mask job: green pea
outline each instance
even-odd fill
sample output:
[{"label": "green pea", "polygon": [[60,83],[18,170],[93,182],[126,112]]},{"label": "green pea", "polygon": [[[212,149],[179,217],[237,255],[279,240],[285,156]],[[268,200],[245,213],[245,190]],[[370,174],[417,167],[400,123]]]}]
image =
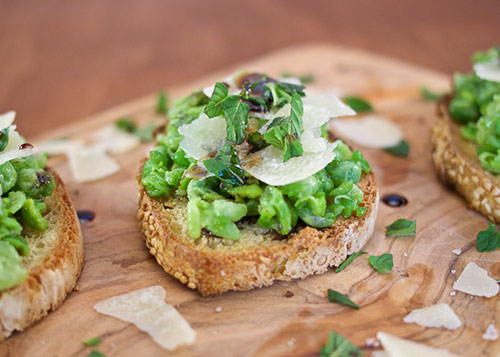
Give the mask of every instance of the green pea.
[{"label": "green pea", "polygon": [[0,216],[0,238],[2,238],[10,236],[16,236],[21,235],[22,229],[23,229],[21,225],[15,218],[8,216],[4,210],[3,210],[1,215]]},{"label": "green pea", "polygon": [[201,211],[198,206],[201,199],[200,197],[195,197],[188,200],[187,209],[187,223],[188,233],[190,237],[195,239],[200,238],[201,234]]},{"label": "green pea", "polygon": [[341,161],[350,160],[352,155],[351,151],[347,145],[341,141],[337,139],[336,144],[337,144],[334,150],[334,151],[336,155],[334,160],[337,161]]},{"label": "green pea", "polygon": [[480,114],[479,109],[475,101],[474,95],[468,92],[464,92],[459,96],[455,97],[451,102],[449,108],[450,114],[454,120],[460,123],[464,123],[477,120]]},{"label": "green pea", "polygon": [[25,193],[27,197],[35,198],[36,199],[40,199],[51,195],[53,190],[55,187],[55,183],[51,175],[45,171],[39,169],[25,168],[18,171],[18,178],[16,184],[13,189],[17,191],[21,191]]},{"label": "green pea", "polygon": [[8,196],[2,199],[3,203],[2,209],[6,209],[8,213],[13,214],[20,210],[23,206],[24,205],[26,200],[26,196],[23,192],[17,191],[13,191],[9,192]]},{"label": "green pea", "polygon": [[28,256],[30,251],[30,250],[25,239],[21,236],[9,236],[11,237],[7,237],[3,238],[3,240],[11,244],[21,256]]},{"label": "green pea", "polygon": [[298,218],[297,214],[293,208],[283,195],[280,190],[272,186],[267,186],[264,191],[264,192],[260,198],[259,211],[260,216],[258,220],[259,225],[264,228],[271,228],[283,235],[287,235],[296,224]]},{"label": "green pea", "polygon": [[0,166],[0,182],[1,190],[3,194],[7,193],[15,184],[17,180],[17,173],[14,166],[13,166],[11,162],[7,162],[1,165]]},{"label": "green pea", "polygon": [[22,219],[25,224],[31,228],[41,231],[47,230],[48,226],[47,221],[43,218],[42,214],[46,209],[45,204],[41,202],[35,201],[31,198],[26,200],[24,206],[20,209]]},{"label": "green pea", "polygon": [[349,161],[343,161],[338,164],[332,171],[332,178],[336,186],[342,185],[342,182],[347,181],[353,182],[355,184],[360,181],[362,171],[360,166],[358,166],[355,162]]},{"label": "green pea", "polygon": [[263,191],[263,190],[259,185],[255,184],[250,184],[252,185],[248,185],[236,186],[231,188],[226,191],[232,196],[237,197],[255,199],[260,197],[262,195]]},{"label": "green pea", "polygon": [[237,222],[246,215],[247,211],[246,205],[242,204],[238,204],[230,201],[224,200],[215,200],[212,205],[213,205],[213,209],[217,216],[225,216],[233,222]]},{"label": "green pea", "polygon": [[190,160],[184,155],[186,155],[184,151],[185,150],[179,149],[174,153],[173,158],[173,160],[179,167],[186,168],[190,165]]},{"label": "green pea", "polygon": [[170,171],[166,171],[165,175],[165,179],[168,185],[175,187],[177,187],[178,186],[185,171],[185,169],[183,168],[175,168]]},{"label": "green pea", "polygon": [[296,199],[302,196],[307,195],[312,195],[319,191],[321,185],[319,180],[315,176],[311,176],[302,180],[289,184],[280,187],[281,192],[287,196],[291,198],[295,198]]},{"label": "green pea", "polygon": [[27,270],[23,266],[21,262],[21,258],[15,248],[9,243],[5,241],[0,240],[0,290],[4,290],[12,287],[17,285],[24,280],[27,276]]}]

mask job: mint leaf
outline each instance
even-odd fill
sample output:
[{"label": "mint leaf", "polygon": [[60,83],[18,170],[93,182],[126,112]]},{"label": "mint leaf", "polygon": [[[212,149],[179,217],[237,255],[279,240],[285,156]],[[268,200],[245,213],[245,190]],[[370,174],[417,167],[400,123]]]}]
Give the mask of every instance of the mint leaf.
[{"label": "mint leaf", "polygon": [[343,270],[356,258],[360,255],[368,253],[363,251],[359,251],[351,255],[337,268],[336,268],[335,272],[338,273]]},{"label": "mint leaf", "polygon": [[363,356],[363,351],[355,346],[342,336],[331,330],[327,343],[321,348],[320,357],[359,357]]},{"label": "mint leaf", "polygon": [[228,97],[228,89],[222,82],[217,82],[215,86],[210,100],[206,106],[204,111],[210,119],[211,118],[222,115],[224,111],[224,102]]},{"label": "mint leaf", "polygon": [[384,150],[396,156],[405,157],[409,156],[409,149],[410,149],[408,144],[403,138],[397,145],[390,147],[388,147],[384,148]]},{"label": "mint leaf", "polygon": [[159,114],[163,115],[167,115],[168,111],[168,102],[166,94],[164,91],[160,91],[157,96],[156,113]]},{"label": "mint leaf", "polygon": [[398,219],[390,225],[385,227],[386,229],[386,237],[393,236],[412,236],[416,234],[416,220]]},{"label": "mint leaf", "polygon": [[127,118],[120,118],[116,120],[115,124],[118,129],[131,133],[135,132],[135,131],[137,128],[136,124],[133,119]]},{"label": "mint leaf", "polygon": [[89,357],[106,357],[106,355],[101,352],[97,350],[93,350],[86,356]]},{"label": "mint leaf", "polygon": [[303,123],[302,119],[303,113],[303,105],[302,100],[299,94],[293,92],[292,96],[290,117],[276,118],[269,126],[270,130],[264,133],[263,137],[268,143],[284,152],[283,161],[285,162],[291,158],[301,156],[303,153],[303,149],[300,140],[300,136],[303,132]]},{"label": "mint leaf", "polygon": [[484,252],[493,251],[500,247],[500,234],[495,224],[488,222],[488,228],[478,233],[476,242],[477,248],[479,252]]},{"label": "mint leaf", "polygon": [[241,144],[245,138],[246,134],[246,129],[248,125],[248,120],[249,108],[248,104],[242,102],[238,96],[230,96],[224,101],[223,106],[224,110],[224,114],[227,125],[227,135],[226,139],[237,144]]},{"label": "mint leaf", "polygon": [[343,294],[337,291],[330,289],[328,289],[328,297],[330,302],[334,302],[339,304],[342,305],[351,307],[356,309],[360,309],[360,306]]},{"label": "mint leaf", "polygon": [[87,346],[95,346],[102,342],[102,340],[101,338],[93,337],[94,338],[90,338],[83,341],[82,343]]},{"label": "mint leaf", "polygon": [[240,163],[235,148],[228,142],[225,143],[218,151],[214,158],[204,160],[203,163],[207,170],[217,176],[222,181],[235,185],[243,185],[245,182],[243,178],[244,176],[244,172],[240,167]]},{"label": "mint leaf", "polygon": [[365,112],[369,112],[373,111],[373,108],[371,104],[364,99],[360,97],[354,96],[347,96],[341,99],[357,113]]},{"label": "mint leaf", "polygon": [[0,151],[3,151],[6,147],[8,145],[9,137],[9,130],[10,126],[0,130]]},{"label": "mint leaf", "polygon": [[142,142],[152,142],[154,139],[153,134],[155,130],[158,126],[157,125],[153,123],[149,123],[143,127],[136,129],[134,133],[140,140]]},{"label": "mint leaf", "polygon": [[379,256],[370,256],[368,259],[370,264],[377,272],[390,271],[392,270],[393,266],[393,255],[389,253],[385,253]]},{"label": "mint leaf", "polygon": [[442,95],[434,92],[425,87],[424,86],[421,90],[421,96],[423,100],[435,102],[439,100],[440,99]]}]

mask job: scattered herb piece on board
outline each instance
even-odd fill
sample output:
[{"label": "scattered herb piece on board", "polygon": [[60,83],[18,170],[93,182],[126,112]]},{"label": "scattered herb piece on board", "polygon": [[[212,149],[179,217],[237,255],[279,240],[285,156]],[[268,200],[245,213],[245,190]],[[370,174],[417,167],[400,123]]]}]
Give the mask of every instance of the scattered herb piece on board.
[{"label": "scattered herb piece on board", "polygon": [[366,254],[368,252],[361,251],[357,251],[359,252],[354,253],[348,257],[347,258],[340,266],[336,268],[335,272],[338,273],[343,270],[349,265],[351,264],[353,260],[357,258],[358,256],[362,254]]},{"label": "scattered herb piece on board", "polygon": [[355,96],[347,96],[342,98],[342,100],[356,112],[356,113],[369,112],[373,111],[373,108],[371,104],[363,98]]},{"label": "scattered herb piece on board", "polygon": [[282,79],[283,78],[288,78],[292,77],[297,78],[301,81],[302,84],[309,84],[315,81],[315,79],[314,75],[310,74],[299,75],[293,74],[289,72],[285,72],[281,74]]},{"label": "scattered herb piece on board", "polygon": [[393,155],[403,157],[408,157],[410,148],[407,142],[403,138],[397,145],[389,147],[383,149]]},{"label": "scattered herb piece on board", "polygon": [[168,102],[166,94],[164,91],[160,91],[157,95],[156,113],[159,114],[163,115],[167,115],[168,111]]},{"label": "scattered herb piece on board", "polygon": [[131,133],[134,133],[137,129],[136,123],[132,119],[124,117],[116,120],[115,124],[118,129]]},{"label": "scattered herb piece on board", "polygon": [[92,337],[94,338],[90,338],[83,341],[82,343],[87,346],[95,346],[101,343],[102,341],[102,339],[97,337]]},{"label": "scattered herb piece on board", "polygon": [[488,222],[488,228],[479,232],[477,236],[476,245],[479,252],[488,252],[493,251],[500,247],[500,233],[497,228],[495,224]]},{"label": "scattered herb piece on board", "polygon": [[157,128],[157,125],[153,123],[149,123],[142,127],[138,127],[134,120],[129,118],[120,118],[115,121],[116,127],[121,130],[135,135],[139,138],[141,142],[151,142],[154,140],[153,135],[154,130]]},{"label": "scattered herb piece on board", "polygon": [[363,350],[362,350],[355,346],[345,338],[339,334],[331,330],[327,343],[321,348],[320,357],[359,357],[363,356]]},{"label": "scattered herb piece on board", "polygon": [[351,307],[356,309],[360,309],[361,307],[345,295],[337,291],[330,289],[328,289],[328,298],[330,302],[338,303],[338,304]]},{"label": "scattered herb piece on board", "polygon": [[387,227],[386,225],[386,237],[393,236],[414,236],[416,233],[416,220],[398,219]]},{"label": "scattered herb piece on board", "polygon": [[425,87],[424,86],[421,90],[421,95],[422,99],[429,101],[435,102],[439,100],[440,99],[442,95],[432,91]]},{"label": "scattered herb piece on board", "polygon": [[97,350],[93,350],[86,356],[89,357],[105,357],[107,356],[103,353]]},{"label": "scattered herb piece on board", "polygon": [[393,263],[393,255],[389,253],[385,253],[379,256],[370,256],[368,259],[370,264],[377,272],[390,271],[392,270],[394,264]]}]

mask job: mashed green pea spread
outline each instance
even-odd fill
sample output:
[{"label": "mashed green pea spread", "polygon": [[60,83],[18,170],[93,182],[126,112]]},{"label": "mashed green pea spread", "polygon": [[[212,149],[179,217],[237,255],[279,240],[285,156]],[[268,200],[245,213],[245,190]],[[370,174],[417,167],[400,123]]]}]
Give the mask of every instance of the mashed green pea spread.
[{"label": "mashed green pea spread", "polygon": [[30,251],[24,236],[27,230],[32,229],[42,231],[47,229],[48,225],[43,215],[46,209],[44,202],[45,197],[50,196],[55,186],[52,176],[44,170],[46,166],[47,156],[43,155],[35,157],[31,155],[31,145],[24,143],[24,139],[19,135],[12,124],[14,118],[12,112],[0,116],[0,126],[2,126],[0,140],[0,189],[1,193],[0,208],[0,290],[8,289],[21,283],[27,277],[27,272],[22,263],[22,257],[28,256]]},{"label": "mashed green pea spread", "polygon": [[235,240],[240,238],[239,223],[252,217],[262,229],[271,229],[282,235],[289,234],[300,221],[317,229],[331,226],[338,217],[363,216],[367,208],[362,206],[363,192],[357,185],[363,173],[370,173],[371,169],[359,151],[352,152],[341,140],[332,143],[327,140],[326,124],[332,118],[356,113],[333,95],[306,95],[303,85],[297,81],[276,79],[257,73],[241,73],[202,91],[198,91],[176,102],[168,113],[169,123],[164,133],[157,137],[158,143],[143,167],[142,182],[151,197],[178,195],[188,197],[187,212],[188,234],[195,239],[208,232],[219,237]]},{"label": "mashed green pea spread", "polygon": [[484,169],[494,174],[500,174],[500,56],[500,47],[495,47],[485,52],[478,52],[473,56],[474,72],[466,74],[456,73],[454,77],[454,97],[450,103],[449,108],[450,114],[454,120],[462,125],[461,130],[462,134],[466,139],[475,143],[480,163]]}]

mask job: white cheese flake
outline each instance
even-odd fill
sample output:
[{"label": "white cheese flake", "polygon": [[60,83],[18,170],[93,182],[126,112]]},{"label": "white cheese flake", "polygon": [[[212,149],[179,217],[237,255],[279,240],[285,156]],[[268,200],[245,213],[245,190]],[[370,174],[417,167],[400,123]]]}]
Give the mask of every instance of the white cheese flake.
[{"label": "white cheese flake", "polygon": [[457,356],[444,349],[439,349],[432,347],[407,340],[382,332],[378,332],[377,337],[381,342],[388,357],[450,357]]},{"label": "white cheese flake", "polygon": [[497,295],[499,288],[498,283],[492,278],[488,276],[488,272],[484,269],[480,268],[475,262],[469,262],[453,286],[453,289],[477,296],[491,297]]},{"label": "white cheese flake", "polygon": [[46,153],[51,156],[66,154],[71,150],[83,147],[84,146],[83,142],[79,140],[61,139],[52,139],[54,140],[49,140],[34,144],[34,154]]},{"label": "white cheese flake", "polygon": [[418,309],[411,311],[403,320],[405,323],[416,323],[419,325],[426,327],[444,327],[453,330],[461,326],[462,323],[458,317],[448,304],[441,303]]},{"label": "white cheese flake", "polygon": [[490,324],[489,324],[485,332],[482,337],[485,340],[489,340],[493,341],[497,340],[499,335],[497,330],[493,322]]},{"label": "white cheese flake", "polygon": [[107,155],[103,147],[96,146],[74,148],[68,152],[68,157],[71,170],[74,177],[77,182],[86,182],[100,179],[111,175],[119,171],[120,167],[118,163],[112,158]]},{"label": "white cheese flake", "polygon": [[461,253],[461,249],[459,248],[452,250],[452,253],[456,254],[458,257]]},{"label": "white cheese flake", "polygon": [[456,291],[454,290],[452,291],[451,291],[449,295],[451,296],[455,296],[456,295]]},{"label": "white cheese flake", "polygon": [[134,149],[140,145],[140,139],[135,135],[121,130],[114,125],[106,125],[98,130],[94,134],[96,145],[103,147],[107,151],[112,154],[122,154],[130,151]]},{"label": "white cheese flake", "polygon": [[477,63],[472,66],[476,75],[482,79],[490,81],[500,82],[500,59],[495,59],[490,61]]},{"label": "white cheese flake", "polygon": [[[25,143],[24,139],[19,134],[16,129],[16,125],[7,125],[8,129],[8,142],[5,148],[0,154],[0,165],[12,160],[15,159],[29,156],[33,154],[33,150],[32,146],[27,146],[21,149],[21,145]],[[12,123],[13,118],[10,116],[5,119],[5,123],[9,122]],[[14,113],[13,115],[15,116],[15,112],[10,112],[2,116],[5,116],[10,113]]]},{"label": "white cheese flake", "polygon": [[402,132],[398,126],[392,122],[384,118],[373,115],[370,115],[359,118],[354,118],[335,120],[330,123],[333,129],[339,136],[344,137],[362,146],[374,148],[384,148],[397,145],[404,138]]},{"label": "white cheese flake", "polygon": [[337,144],[327,142],[325,151],[314,153],[304,152],[303,156],[291,158],[283,163],[283,152],[271,146],[269,146],[264,149],[249,156],[241,162],[243,169],[252,176],[269,185],[280,186],[299,181],[314,174],[322,169],[335,158],[335,154],[333,150]]},{"label": "white cheese flake", "polygon": [[180,142],[179,147],[185,151],[186,155],[198,160],[205,157],[210,154],[216,152],[224,144],[226,137],[226,122],[224,118],[220,117],[209,118],[204,112],[197,119],[190,123],[177,128],[179,133],[184,136],[184,139]]},{"label": "white cheese flake", "polygon": [[189,324],[172,305],[168,304],[164,301],[166,294],[162,286],[153,286],[146,288],[137,290],[121,295],[116,296],[100,302],[93,306],[96,311],[136,325],[139,329],[147,333],[162,347],[168,350],[173,350],[180,345],[187,344],[191,344],[195,341],[196,334]]},{"label": "white cheese flake", "polygon": [[1,130],[7,127],[11,126],[15,119],[16,113],[15,111],[10,111],[3,114],[0,114],[0,130]]}]

